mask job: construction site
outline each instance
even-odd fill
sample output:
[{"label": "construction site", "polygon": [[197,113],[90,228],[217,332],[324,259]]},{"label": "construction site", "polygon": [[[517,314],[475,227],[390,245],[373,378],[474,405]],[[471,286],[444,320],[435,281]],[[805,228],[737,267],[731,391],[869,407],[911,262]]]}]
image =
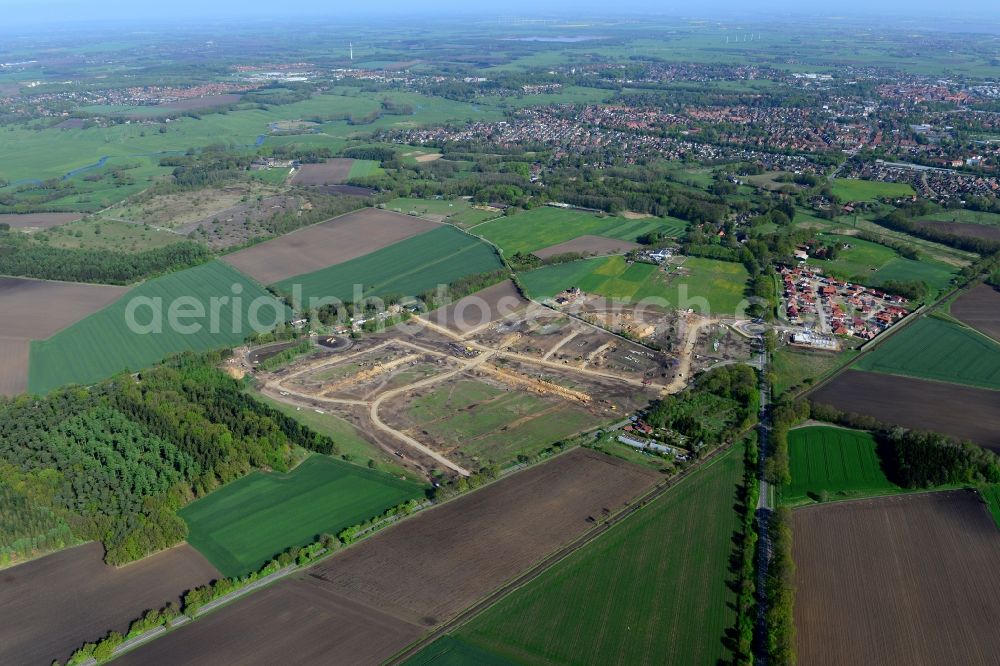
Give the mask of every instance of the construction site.
[{"label": "construction site", "polygon": [[349,346],[318,346],[317,352],[272,372],[254,369],[262,394],[293,407],[333,414],[350,423],[366,439],[394,457],[400,464],[424,475],[466,475],[488,464],[503,464],[537,454],[551,445],[620,421],[661,395],[681,391],[695,374],[716,364],[749,358],[749,342],[722,323],[692,315],[671,313],[657,324],[672,351],[637,342],[591,322],[526,301],[519,309],[471,328],[436,322],[433,313],[358,340]]}]

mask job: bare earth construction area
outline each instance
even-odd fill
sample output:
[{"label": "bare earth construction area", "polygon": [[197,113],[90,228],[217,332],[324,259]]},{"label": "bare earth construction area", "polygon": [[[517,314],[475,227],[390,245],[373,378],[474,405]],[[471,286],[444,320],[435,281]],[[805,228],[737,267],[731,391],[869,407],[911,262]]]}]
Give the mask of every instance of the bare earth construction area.
[{"label": "bare earth construction area", "polygon": [[170,601],[178,602],[184,591],[220,577],[219,572],[196,550],[184,544],[120,568],[110,567],[103,562],[103,547],[96,542],[52,554],[0,572],[0,605],[3,621],[0,625],[0,662],[7,664],[48,664],[55,660],[64,660],[84,642],[102,636],[110,629],[125,633],[130,622],[150,608],[160,608]]},{"label": "bare earth construction area", "polygon": [[324,663],[380,663],[422,635],[529,568],[533,564],[593,528],[593,522],[650,489],[659,477],[655,472],[589,450],[577,449],[418,515],[312,568],[304,577],[282,583],[213,614],[127,655],[122,664],[175,664],[315,663],[321,657]]},{"label": "bare earth construction area", "polygon": [[263,284],[271,284],[294,276],[312,272],[365,255],[397,242],[437,228],[437,224],[417,218],[377,209],[366,208],[257,245],[224,257],[224,261]]},{"label": "bare earth construction area", "polygon": [[817,666],[848,664],[993,664],[1000,647],[1000,635],[994,625],[1000,611],[1000,532],[977,493],[970,491],[953,491],[830,504],[797,509],[793,514],[794,558],[797,564],[795,617],[799,663]]},{"label": "bare earth construction area", "polygon": [[517,309],[521,302],[501,287],[482,291],[484,302],[510,296],[516,313],[459,334],[453,320],[449,328],[422,318],[357,342],[348,353],[306,359],[271,374],[259,374],[264,395],[297,408],[328,411],[347,421],[414,470],[426,475],[433,469],[461,474],[489,463],[503,464],[522,455],[533,456],[556,442],[620,419],[669,388],[675,369],[669,357],[538,305]]}]

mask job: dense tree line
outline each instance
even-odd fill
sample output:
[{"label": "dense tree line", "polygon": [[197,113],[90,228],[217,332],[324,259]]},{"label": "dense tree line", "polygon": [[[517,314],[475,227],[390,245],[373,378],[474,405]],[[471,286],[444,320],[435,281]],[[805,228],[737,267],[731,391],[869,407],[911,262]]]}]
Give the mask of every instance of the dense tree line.
[{"label": "dense tree line", "polygon": [[431,311],[498,283],[509,277],[509,273],[505,268],[496,270],[469,275],[458,279],[448,284],[443,293],[439,293],[436,289],[427,291],[417,296],[418,300],[422,301],[427,311]]},{"label": "dense tree line", "polygon": [[786,507],[780,507],[771,513],[768,527],[772,554],[765,580],[767,640],[766,650],[768,657],[768,662],[777,666],[791,666],[796,663],[795,646],[794,600],[795,590],[794,582],[795,566],[792,554],[792,535],[791,510]]},{"label": "dense tree line", "polygon": [[995,483],[1000,482],[1000,459],[996,455],[969,442],[958,443],[941,434],[911,431],[895,428],[876,435],[889,478],[900,485],[911,488],[924,488],[952,484]]},{"label": "dense tree line", "polygon": [[200,151],[190,150],[186,155],[160,158],[160,166],[173,167],[172,178],[169,182],[159,184],[153,189],[158,193],[194,190],[221,184],[240,177],[246,170],[252,159],[245,154],[229,151],[225,146],[209,146]]},{"label": "dense tree line", "polygon": [[40,244],[26,235],[0,232],[0,274],[55,280],[126,285],[167,272],[200,264],[211,259],[208,249],[194,242],[182,241],[168,246],[131,253],[108,250],[74,249],[52,247]]},{"label": "dense tree line", "polygon": [[184,354],[137,376],[122,376],[87,390],[70,387],[40,398],[26,395],[0,402],[0,487],[20,498],[0,518],[0,547],[11,548],[22,539],[50,539],[35,549],[40,550],[77,539],[102,541],[108,563],[122,564],[183,540],[187,528],[175,512],[182,504],[256,468],[287,470],[302,449],[335,454],[340,450],[330,438],[312,432],[293,419],[257,401],[243,391],[240,384],[214,367],[223,359],[219,353],[200,356]]},{"label": "dense tree line", "polygon": [[742,528],[739,534],[739,566],[736,572],[738,589],[736,608],[737,612],[735,662],[739,664],[752,664],[753,639],[757,622],[756,587],[756,552],[758,541],[755,516],[759,497],[759,481],[757,473],[759,458],[758,436],[756,431],[751,431],[746,438],[743,481],[739,491],[739,510],[741,518]]},{"label": "dense tree line", "polygon": [[1000,251],[1000,242],[984,238],[975,238],[957,235],[931,225],[927,226],[918,225],[914,221],[915,217],[926,214],[930,210],[929,205],[923,202],[918,202],[912,205],[896,209],[874,221],[884,227],[962,250],[983,255],[989,255]]},{"label": "dense tree line", "polygon": [[766,463],[765,476],[770,483],[780,486],[788,483],[791,479],[789,464],[788,441],[788,433],[791,427],[808,418],[810,414],[809,404],[804,401],[778,403],[771,408],[771,452]]},{"label": "dense tree line", "polygon": [[361,146],[347,149],[342,152],[342,155],[347,158],[357,159],[372,160],[382,162],[394,159],[397,154],[391,149],[375,146]]}]

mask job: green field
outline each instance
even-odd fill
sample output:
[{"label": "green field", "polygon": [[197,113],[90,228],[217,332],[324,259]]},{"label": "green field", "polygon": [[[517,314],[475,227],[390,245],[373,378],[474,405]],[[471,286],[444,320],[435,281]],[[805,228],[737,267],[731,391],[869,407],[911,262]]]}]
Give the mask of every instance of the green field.
[{"label": "green field", "polygon": [[882,469],[873,437],[865,432],[827,426],[810,426],[791,430],[788,435],[789,462],[792,482],[783,490],[783,499],[791,503],[799,502],[810,498],[817,499],[826,494],[831,498],[881,494],[902,490],[899,486],[889,481]]},{"label": "green field", "polygon": [[502,213],[492,210],[486,210],[474,207],[466,200],[461,198],[451,199],[423,199],[407,197],[402,197],[387,201],[384,208],[397,212],[424,217],[444,217],[449,221],[463,228],[468,228],[496,218]]},{"label": "green field", "polygon": [[321,455],[313,455],[288,474],[255,471],[182,508],[179,513],[189,527],[188,542],[196,548],[226,576],[240,576],[255,570],[287,548],[312,543],[320,533],[335,534],[346,527],[365,521],[402,502],[422,496],[422,486]]},{"label": "green field", "polygon": [[438,441],[441,449],[452,449],[454,456],[481,464],[509,462],[521,454],[531,456],[560,440],[595,426],[600,422],[586,410],[566,402],[553,403],[526,391],[509,391],[470,379],[434,389],[412,401],[407,418]]},{"label": "green field", "polygon": [[856,365],[858,369],[889,374],[903,375],[932,380],[1000,390],[1000,344],[972,329],[936,318],[923,318],[895,334],[873,352],[860,360]]},{"label": "green field", "polygon": [[[286,315],[284,306],[257,284],[223,262],[214,261],[204,265],[170,274],[142,284],[111,305],[89,316],[49,338],[31,343],[29,382],[29,391],[41,394],[66,384],[88,384],[97,382],[124,370],[138,370],[153,365],[170,354],[188,350],[201,351],[239,344],[251,333],[248,314],[256,298],[261,305],[258,316],[261,325],[273,324],[276,311],[283,320]],[[134,322],[142,326],[153,324],[153,310],[162,314],[161,332],[131,331],[126,318],[130,303],[142,304],[134,311]],[[204,316],[190,319],[178,318],[179,327],[170,326],[170,306],[177,305],[179,315],[200,308]],[[221,299],[214,332],[210,322],[213,298]],[[234,284],[241,289],[238,311],[231,300],[221,301],[223,297],[233,298]],[[187,332],[185,327],[198,324],[198,329]]]},{"label": "green field", "polygon": [[[739,514],[733,508],[743,471],[742,448],[738,447],[681,482],[663,496],[461,627],[455,635],[464,646],[457,654],[478,654],[479,649],[521,664],[571,663],[576,664],[715,664],[733,657],[723,641],[726,632],[736,624],[730,560],[734,550],[733,535],[741,529]],[[452,664],[452,652],[436,643],[416,657],[416,664]]]},{"label": "green field", "polygon": [[843,201],[867,201],[882,198],[890,198],[910,196],[916,193],[908,183],[892,183],[844,178],[835,178],[831,188],[833,193]]},{"label": "green field", "polygon": [[363,297],[397,295],[414,296],[469,275],[501,269],[503,265],[490,246],[450,226],[443,226],[355,259],[279,282],[274,286],[280,290],[290,293],[294,284],[301,284],[303,298],[335,297],[344,301],[354,302],[354,284],[363,285]]},{"label": "green field", "polygon": [[405,662],[405,666],[515,666],[518,662],[489,651],[471,644],[453,635],[445,635],[438,639]]},{"label": "green field", "polygon": [[845,350],[839,353],[833,353],[818,351],[799,350],[786,346],[782,346],[772,355],[771,371],[773,378],[773,390],[776,395],[780,395],[791,388],[804,385],[822,377],[836,368],[847,363],[858,352],[850,349]]},{"label": "green field", "polygon": [[348,179],[364,178],[380,174],[382,171],[378,161],[358,159],[352,162],[350,171],[348,175]]},{"label": "green field", "polygon": [[673,236],[680,236],[686,225],[680,220],[652,218],[629,220],[622,217],[604,216],[573,210],[550,207],[540,207],[532,210],[503,217],[476,227],[475,232],[502,248],[506,254],[511,255],[517,252],[528,253],[573,239],[583,235],[596,235],[623,240],[634,241],[638,236],[651,231],[664,231]]},{"label": "green field", "polygon": [[980,492],[987,504],[987,506],[996,524],[1000,527],[1000,484],[989,484],[978,487]]},{"label": "green field", "polygon": [[[410,92],[395,91],[363,92],[349,91],[353,94],[322,94],[300,102],[261,109],[255,105],[223,114],[204,114],[197,118],[182,116],[171,122],[164,133],[153,131],[138,123],[76,129],[33,129],[15,124],[4,131],[4,140],[0,145],[0,178],[13,182],[23,179],[44,179],[60,177],[75,169],[96,163],[102,156],[109,156],[109,164],[121,164],[123,160],[146,160],[156,162],[160,153],[186,150],[221,143],[251,149],[259,136],[265,136],[266,146],[296,143],[325,145],[338,149],[348,137],[391,128],[443,123],[470,118],[499,119],[502,114],[497,109]],[[269,123],[305,118],[336,119],[323,121],[317,134],[280,137],[269,136]],[[342,118],[345,114],[363,116],[378,110],[383,99],[389,99],[399,105],[410,105],[414,110],[412,115],[385,115],[368,124],[352,125]]]},{"label": "green field", "polygon": [[994,226],[1000,226],[1000,214],[995,213],[960,209],[954,209],[952,210],[947,210],[923,216],[919,219],[933,220],[949,222],[967,223],[980,224]]},{"label": "green field", "polygon": [[250,177],[256,180],[273,185],[283,185],[290,172],[290,168],[271,168],[264,170],[251,172]]},{"label": "green field", "polygon": [[851,236],[823,233],[817,237],[823,243],[836,242],[849,245],[849,249],[841,249],[836,259],[831,261],[810,258],[808,263],[821,269],[826,272],[838,275],[842,278],[877,287],[891,280],[907,281],[914,280],[921,280],[934,290],[941,291],[948,286],[955,273],[956,268],[922,255],[918,260],[903,258],[894,250],[885,246]]},{"label": "green field", "polygon": [[748,274],[743,264],[693,257],[686,258],[682,269],[672,268],[670,273],[664,273],[656,265],[637,263],[629,264],[620,256],[582,260],[547,266],[522,274],[521,281],[531,295],[538,299],[550,298],[562,291],[575,286],[588,293],[625,301],[637,302],[643,299],[664,299],[664,304],[674,307],[691,308],[716,314],[733,314],[744,298]]}]

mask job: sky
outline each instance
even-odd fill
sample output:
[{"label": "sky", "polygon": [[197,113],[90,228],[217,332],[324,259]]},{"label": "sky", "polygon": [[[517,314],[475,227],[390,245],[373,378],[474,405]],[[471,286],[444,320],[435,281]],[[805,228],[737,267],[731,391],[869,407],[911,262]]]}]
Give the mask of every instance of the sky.
[{"label": "sky", "polygon": [[986,19],[991,23],[1000,22],[1000,2],[996,0],[906,0],[838,0],[834,3],[811,3],[800,0],[688,0],[614,0],[497,0],[492,3],[476,3],[465,0],[377,0],[365,3],[349,2],[345,0],[296,0],[292,3],[277,3],[272,0],[171,0],[164,2],[153,0],[0,0],[4,22],[21,24],[126,22],[135,23],[167,20],[265,18],[272,16],[283,19],[348,16],[356,18],[366,14],[386,15],[399,14],[433,17],[475,13],[483,16],[593,14],[626,13],[745,18],[757,13],[822,16],[826,15],[857,16],[881,15],[914,18],[945,14],[953,17],[959,14]]}]

